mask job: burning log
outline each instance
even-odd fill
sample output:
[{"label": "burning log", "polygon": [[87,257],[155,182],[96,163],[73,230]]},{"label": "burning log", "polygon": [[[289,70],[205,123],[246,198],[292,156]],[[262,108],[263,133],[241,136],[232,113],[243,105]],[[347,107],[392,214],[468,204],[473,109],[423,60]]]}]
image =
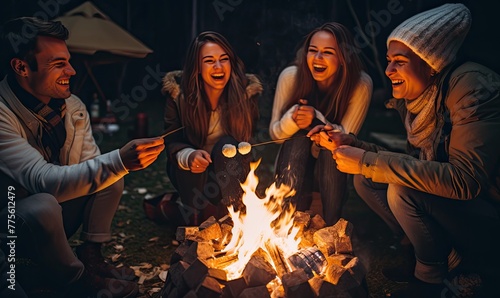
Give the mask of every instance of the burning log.
[{"label": "burning log", "polygon": [[275,266],[276,271],[279,278],[283,277],[282,276],[290,271],[288,267],[287,266],[286,261],[284,258],[283,254],[277,246],[270,245],[269,243],[266,243],[265,246],[268,253],[268,256],[271,258],[272,262]]},{"label": "burning log", "polygon": [[183,259],[190,246],[192,242],[188,241],[185,241],[181,243],[173,253],[171,256],[170,263],[170,264],[174,264],[179,261]]},{"label": "burning log", "polygon": [[313,236],[314,242],[322,252],[325,256],[329,256],[335,253],[335,244],[336,238],[335,240],[336,235],[335,230],[331,227],[326,227],[315,232]]},{"label": "burning log", "polygon": [[297,211],[294,214],[294,226],[298,228],[299,230],[299,234],[303,233],[303,231],[307,229],[310,223],[311,217],[311,215],[305,212]]},{"label": "burning log", "polygon": [[227,275],[226,271],[222,269],[209,267],[208,271],[208,275],[219,280],[223,281],[227,281]]},{"label": "burning log", "polygon": [[228,266],[238,260],[238,259],[237,255],[223,255],[216,258],[207,260],[207,264],[208,263],[210,267],[222,269]]},{"label": "burning log", "polygon": [[183,280],[182,276],[183,274],[189,266],[189,264],[183,261],[179,261],[171,266],[169,269],[169,275],[171,279],[172,283],[175,287],[182,288],[182,287],[186,288],[186,286]]},{"label": "burning log", "polygon": [[299,247],[302,248],[306,248],[311,247],[315,245],[314,238],[314,233],[317,231],[315,230],[308,229],[302,233],[301,242],[299,243]]},{"label": "burning log", "polygon": [[353,231],[353,227],[351,223],[341,218],[333,227],[336,234],[335,241],[335,253],[339,254],[342,253],[346,253],[351,254],[353,251],[351,239]]},{"label": "burning log", "polygon": [[224,223],[223,222],[220,226],[222,235],[220,240],[220,244],[224,246],[228,244],[231,239],[232,235],[231,229],[232,231],[232,226],[228,224]]},{"label": "burning log", "polygon": [[282,280],[283,286],[285,291],[286,297],[290,298],[294,298],[313,297],[314,294],[308,282],[309,277],[303,269],[299,269],[283,275]]},{"label": "burning log", "polygon": [[250,260],[245,267],[242,274],[248,286],[253,287],[259,286],[263,286],[267,285],[270,281],[274,279],[276,275],[276,271],[272,267],[263,257],[253,255]]},{"label": "burning log", "polygon": [[268,290],[266,286],[259,286],[257,287],[253,287],[247,288],[244,290],[242,292],[238,297],[239,298],[256,298],[254,297],[265,298],[270,297]]},{"label": "burning log", "polygon": [[178,226],[176,230],[176,240],[180,242],[184,241],[186,239],[190,238],[190,236],[193,237],[199,232],[199,227]]},{"label": "burning log", "polygon": [[366,274],[366,269],[361,262],[358,257],[355,257],[351,259],[351,260],[345,267],[349,273],[350,279],[348,279],[349,281],[349,288],[353,288],[359,286],[364,280],[364,278]]},{"label": "burning log", "polygon": [[344,254],[337,254],[329,256],[328,255],[327,260],[328,264],[330,265],[334,264],[341,267],[345,266],[350,262],[353,257],[352,255]]},{"label": "burning log", "polygon": [[244,278],[242,276],[241,278],[235,279],[227,282],[225,287],[223,291],[223,297],[235,297],[233,298],[239,297],[239,296],[248,286]]},{"label": "burning log", "polygon": [[222,233],[221,228],[219,224],[213,216],[212,216],[200,225],[200,230],[196,235],[197,238],[202,239],[206,241],[209,241],[213,239],[219,239],[222,237]]},{"label": "burning log", "polygon": [[[341,292],[335,285],[319,277],[313,277],[315,278],[309,280],[309,282],[310,286],[316,297],[351,297],[349,294]],[[360,296],[358,297],[362,297],[364,296]]]},{"label": "burning log", "polygon": [[193,242],[188,249],[185,254],[183,258],[183,260],[189,263],[193,263],[197,259],[199,258],[203,260],[206,260],[214,256],[214,249],[212,244],[208,242]]},{"label": "burning log", "polygon": [[333,284],[337,285],[342,275],[348,270],[342,266],[340,266],[333,264],[329,264],[329,265],[326,270],[324,279],[329,282]]},{"label": "burning log", "polygon": [[311,218],[310,225],[310,229],[317,230],[321,229],[325,227],[326,227],[326,223],[320,215],[316,214],[315,216]]},{"label": "burning log", "polygon": [[185,283],[192,289],[196,289],[202,282],[208,273],[208,266],[204,262],[199,259],[198,259],[186,269],[182,275],[183,278]]},{"label": "burning log", "polygon": [[219,298],[221,295],[223,286],[215,279],[209,276],[207,276],[203,281],[202,283],[196,292],[196,297],[211,298]]}]

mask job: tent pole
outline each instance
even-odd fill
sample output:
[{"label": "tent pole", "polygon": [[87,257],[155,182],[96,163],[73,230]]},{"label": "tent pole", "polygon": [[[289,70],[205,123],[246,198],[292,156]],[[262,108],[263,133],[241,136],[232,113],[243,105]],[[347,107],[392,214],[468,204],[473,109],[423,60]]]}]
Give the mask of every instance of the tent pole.
[{"label": "tent pole", "polygon": [[86,69],[89,76],[93,82],[101,99],[105,102],[104,103],[106,102],[106,98],[99,84],[96,79],[88,62],[89,61],[84,61],[84,64]]}]

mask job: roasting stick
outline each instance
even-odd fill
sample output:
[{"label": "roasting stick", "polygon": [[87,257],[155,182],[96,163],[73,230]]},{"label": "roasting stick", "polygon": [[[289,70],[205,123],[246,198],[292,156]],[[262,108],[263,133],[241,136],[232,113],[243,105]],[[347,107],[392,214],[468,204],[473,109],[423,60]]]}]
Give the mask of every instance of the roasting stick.
[{"label": "roasting stick", "polygon": [[264,142],[260,143],[253,144],[250,146],[254,147],[269,144],[284,141],[294,139],[306,137],[308,137],[304,135],[304,136],[291,137],[287,138],[278,139]]},{"label": "roasting stick", "polygon": [[[270,144],[273,143],[280,142],[288,140],[300,138],[306,137],[308,137],[304,135],[304,136],[291,137],[278,139],[264,142],[254,144],[250,145],[253,147]],[[333,132],[341,132],[341,131],[337,129],[333,129]],[[323,129],[322,131],[324,131]]]},{"label": "roasting stick", "polygon": [[180,127],[169,132],[167,132],[159,136],[160,138],[164,138],[169,135],[178,131],[184,128],[183,126],[181,127]]}]

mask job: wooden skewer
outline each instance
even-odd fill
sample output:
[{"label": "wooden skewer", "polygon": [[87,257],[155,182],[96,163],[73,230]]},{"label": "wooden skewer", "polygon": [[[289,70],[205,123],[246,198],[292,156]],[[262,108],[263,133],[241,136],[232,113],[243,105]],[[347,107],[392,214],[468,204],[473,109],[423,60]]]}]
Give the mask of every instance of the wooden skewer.
[{"label": "wooden skewer", "polygon": [[[283,138],[269,141],[253,144],[250,146],[254,147],[268,144],[285,141],[288,140],[300,138],[307,137],[306,135],[302,136],[292,137],[287,138]],[[333,132],[341,132],[341,131],[337,129],[333,129]],[[325,132],[327,131],[323,130],[321,131],[325,131]]]},{"label": "wooden skewer", "polygon": [[167,132],[159,136],[160,138],[164,138],[169,135],[178,131],[184,128],[183,126],[181,127],[180,127],[169,132]]},{"label": "wooden skewer", "polygon": [[292,137],[287,138],[283,138],[269,141],[253,144],[250,146],[254,147],[269,144],[273,143],[280,142],[288,140],[300,138],[307,137],[306,135],[302,136]]}]

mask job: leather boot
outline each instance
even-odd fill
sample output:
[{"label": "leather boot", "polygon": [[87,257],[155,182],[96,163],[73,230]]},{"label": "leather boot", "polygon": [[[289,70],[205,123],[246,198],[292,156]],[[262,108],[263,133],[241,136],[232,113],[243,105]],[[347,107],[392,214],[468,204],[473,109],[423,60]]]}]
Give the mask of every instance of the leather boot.
[{"label": "leather boot", "polygon": [[86,242],[76,248],[76,253],[78,257],[84,265],[86,269],[90,275],[96,275],[101,277],[112,278],[116,279],[129,281],[135,279],[135,274],[134,270],[126,266],[123,266],[118,268],[106,262],[103,257],[101,251],[101,243]]},{"label": "leather boot", "polygon": [[137,283],[129,281],[103,277],[91,274],[89,271],[85,270],[80,279],[71,286],[64,296],[64,297],[79,298],[95,298],[99,297],[114,298],[132,298],[137,296],[139,289]]},{"label": "leather boot", "polygon": [[402,263],[395,267],[383,268],[382,273],[386,278],[398,283],[406,283],[410,282],[415,281],[414,273],[416,262],[416,260],[413,247],[409,241],[406,241],[406,235],[400,242],[397,246],[397,250],[401,252],[402,258]]}]

